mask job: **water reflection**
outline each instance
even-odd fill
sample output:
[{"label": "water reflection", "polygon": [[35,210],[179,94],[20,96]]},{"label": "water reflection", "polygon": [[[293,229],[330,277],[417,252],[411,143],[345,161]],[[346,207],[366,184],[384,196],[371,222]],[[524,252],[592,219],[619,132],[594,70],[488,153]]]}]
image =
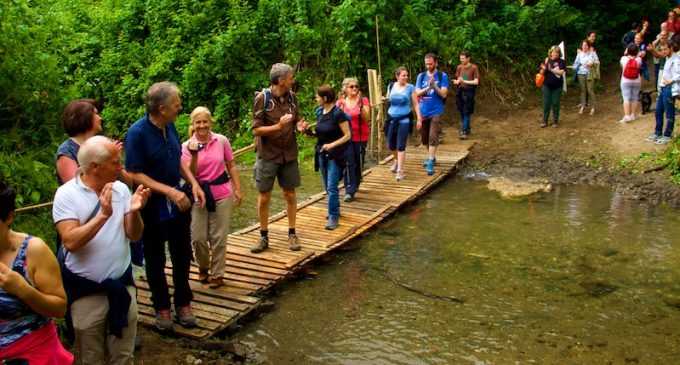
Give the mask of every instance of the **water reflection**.
[{"label": "water reflection", "polygon": [[[250,345],[260,362],[276,364],[479,364],[540,363],[570,364],[591,363],[674,363],[680,354],[677,330],[680,326],[680,311],[664,303],[663,296],[670,292],[679,293],[680,263],[677,240],[680,229],[678,213],[664,206],[650,207],[624,199],[609,189],[575,185],[559,186],[536,201],[503,202],[482,183],[452,179],[363,238],[353,251],[340,253],[317,269],[318,277],[287,284],[272,313],[248,325],[235,336]],[[463,298],[464,304],[439,299],[435,296]]]}]

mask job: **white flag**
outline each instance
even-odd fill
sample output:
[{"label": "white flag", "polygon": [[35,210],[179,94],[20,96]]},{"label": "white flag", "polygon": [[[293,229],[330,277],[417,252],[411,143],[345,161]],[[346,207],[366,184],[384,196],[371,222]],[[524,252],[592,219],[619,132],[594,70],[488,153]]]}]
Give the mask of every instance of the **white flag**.
[{"label": "white flag", "polygon": [[[565,52],[565,45],[563,40],[558,46],[560,48],[561,58],[564,60],[566,65]],[[567,88],[567,77],[566,68],[565,71],[563,79],[563,90],[566,94]]]}]

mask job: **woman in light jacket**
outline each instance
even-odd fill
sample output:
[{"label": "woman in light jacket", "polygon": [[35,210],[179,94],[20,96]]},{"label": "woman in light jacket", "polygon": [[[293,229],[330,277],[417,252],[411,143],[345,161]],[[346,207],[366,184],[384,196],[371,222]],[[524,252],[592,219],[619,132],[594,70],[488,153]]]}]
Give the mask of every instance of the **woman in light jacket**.
[{"label": "woman in light jacket", "polygon": [[583,40],[581,44],[581,52],[578,53],[574,62],[573,67],[576,72],[579,83],[581,87],[581,106],[579,110],[579,114],[584,114],[586,103],[586,95],[591,106],[590,115],[594,115],[595,111],[595,104],[594,83],[593,79],[588,80],[591,70],[599,66],[599,59],[596,53],[591,48],[591,43],[587,40]]}]

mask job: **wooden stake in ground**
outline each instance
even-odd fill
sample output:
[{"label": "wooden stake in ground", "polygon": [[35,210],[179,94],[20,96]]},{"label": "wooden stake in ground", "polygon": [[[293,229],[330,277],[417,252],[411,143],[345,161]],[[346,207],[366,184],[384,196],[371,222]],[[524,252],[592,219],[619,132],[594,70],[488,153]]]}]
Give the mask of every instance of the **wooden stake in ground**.
[{"label": "wooden stake in ground", "polygon": [[371,110],[371,120],[370,133],[369,148],[372,152],[372,158],[375,158],[375,152],[382,153],[383,139],[382,131],[383,121],[383,109],[381,100],[382,96],[380,80],[379,76],[374,69],[370,69],[367,71],[368,77],[369,95],[369,99]]}]

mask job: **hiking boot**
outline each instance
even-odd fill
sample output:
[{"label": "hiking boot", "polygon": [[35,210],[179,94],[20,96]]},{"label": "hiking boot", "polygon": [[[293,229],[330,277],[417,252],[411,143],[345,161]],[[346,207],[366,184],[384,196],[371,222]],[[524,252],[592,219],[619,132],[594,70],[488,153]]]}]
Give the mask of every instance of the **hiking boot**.
[{"label": "hiking boot", "polygon": [[350,194],[346,194],[344,197],[343,201],[345,202],[349,202],[353,201],[353,196]]},{"label": "hiking boot", "polygon": [[223,278],[212,278],[214,279],[210,279],[208,287],[211,289],[216,289],[224,285]]},{"label": "hiking boot", "polygon": [[164,309],[162,310],[158,310],[156,314],[155,321],[155,325],[158,330],[163,331],[171,331],[173,327],[173,321],[171,315],[171,309]]},{"label": "hiking boot", "polygon": [[186,306],[180,307],[175,308],[175,314],[177,321],[178,319],[179,324],[186,328],[196,327],[196,319],[192,312],[190,305]]},{"label": "hiking boot", "polygon": [[199,268],[199,272],[198,281],[202,283],[207,283],[209,279],[208,269]]},{"label": "hiking boot", "polygon": [[468,133],[466,132],[461,132],[460,136],[459,137],[460,140],[464,140],[467,139]]},{"label": "hiking boot", "polygon": [[395,179],[397,180],[395,181],[400,181],[404,179],[405,178],[405,174],[401,171],[397,171]]},{"label": "hiking boot", "polygon": [[289,234],[288,239],[290,250],[295,251],[300,251],[301,247],[299,243],[299,240],[296,234]]},{"label": "hiking boot", "polygon": [[548,122],[547,121],[543,121],[540,126],[540,128],[544,128],[548,126]]},{"label": "hiking boot", "polygon": [[559,126],[559,122],[555,121],[556,122],[553,122],[552,126],[553,128],[557,128]]},{"label": "hiking boot", "polygon": [[258,242],[255,246],[250,249],[251,253],[259,253],[263,251],[268,248],[268,237],[265,237],[261,236]]},{"label": "hiking boot", "polygon": [[325,227],[326,230],[332,230],[336,228],[337,228],[338,224],[339,224],[338,219],[339,221],[338,217],[334,217],[333,216],[329,217],[327,224]]},{"label": "hiking boot", "polygon": [[428,159],[426,168],[428,176],[429,175],[433,175],[434,173],[434,160],[432,159]]},{"label": "hiking boot", "polygon": [[[423,167],[427,167],[427,162],[428,164],[429,157],[425,158],[422,164]],[[436,158],[433,158],[433,167],[436,163]]]},{"label": "hiking boot", "polygon": [[672,138],[665,136],[660,136],[655,142],[655,144],[661,145],[669,142],[673,139]]},{"label": "hiking boot", "polygon": [[646,137],[645,140],[649,142],[655,142],[661,137],[659,136],[654,134]]}]

